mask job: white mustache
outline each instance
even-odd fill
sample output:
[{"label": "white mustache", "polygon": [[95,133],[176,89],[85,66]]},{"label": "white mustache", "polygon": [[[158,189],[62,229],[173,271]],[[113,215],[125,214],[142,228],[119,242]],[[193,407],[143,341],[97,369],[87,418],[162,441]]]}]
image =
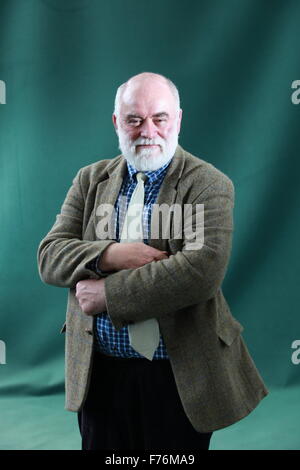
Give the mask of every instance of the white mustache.
[{"label": "white mustache", "polygon": [[164,143],[163,139],[159,138],[153,139],[142,138],[140,137],[133,142],[132,141],[132,146],[143,145],[159,145],[163,146],[164,144]]}]

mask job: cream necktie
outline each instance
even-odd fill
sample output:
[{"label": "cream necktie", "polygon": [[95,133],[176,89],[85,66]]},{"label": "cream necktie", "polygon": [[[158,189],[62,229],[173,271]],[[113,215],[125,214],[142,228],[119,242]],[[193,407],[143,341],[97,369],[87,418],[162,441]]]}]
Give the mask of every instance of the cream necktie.
[{"label": "cream necktie", "polygon": [[[143,218],[144,196],[144,181],[148,178],[143,172],[138,172],[136,176],[137,178],[137,185],[133,193],[128,206],[123,225],[120,240],[120,242],[139,242],[143,241]],[[128,328],[130,344],[138,353],[150,360],[152,360],[155,351],[159,343],[160,337],[159,326],[157,320],[154,318],[128,325]]]}]

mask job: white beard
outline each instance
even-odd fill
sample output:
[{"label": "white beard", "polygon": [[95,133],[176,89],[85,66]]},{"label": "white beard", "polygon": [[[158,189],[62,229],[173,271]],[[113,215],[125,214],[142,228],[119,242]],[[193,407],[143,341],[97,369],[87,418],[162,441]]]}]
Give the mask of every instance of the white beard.
[{"label": "white beard", "polygon": [[[170,161],[174,155],[178,142],[178,135],[175,128],[169,136],[167,141],[158,136],[153,139],[148,139],[140,137],[133,142],[121,128],[118,129],[119,147],[126,160],[138,171],[154,171],[160,168]],[[143,149],[136,153],[136,145],[160,145],[161,149],[158,154],[152,149]]]}]

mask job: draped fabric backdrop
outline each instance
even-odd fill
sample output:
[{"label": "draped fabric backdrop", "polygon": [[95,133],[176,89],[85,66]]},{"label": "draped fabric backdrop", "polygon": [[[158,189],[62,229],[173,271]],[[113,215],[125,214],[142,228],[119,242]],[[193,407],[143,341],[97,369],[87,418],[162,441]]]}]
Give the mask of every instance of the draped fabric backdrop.
[{"label": "draped fabric backdrop", "polygon": [[80,449],[80,443],[75,414],[64,411],[64,335],[58,334],[65,317],[67,290],[43,284],[38,275],[36,256],[38,244],[52,226],[66,194],[78,169],[95,161],[119,154],[117,138],[111,121],[116,88],[132,75],[145,71],[161,73],[174,81],[180,91],[183,116],[180,144],[188,151],[212,163],[232,179],[236,192],[234,215],[235,225],[232,255],[223,287],[233,314],[245,327],[243,337],[270,391],[269,395],[250,416],[230,427],[214,433],[211,449],[300,449],[299,418],[300,353],[295,349],[300,342],[299,293],[299,237],[300,103],[292,83],[300,78],[299,46],[300,2],[296,0],[101,0],[0,0],[0,178],[1,210],[0,401],[0,449]]}]

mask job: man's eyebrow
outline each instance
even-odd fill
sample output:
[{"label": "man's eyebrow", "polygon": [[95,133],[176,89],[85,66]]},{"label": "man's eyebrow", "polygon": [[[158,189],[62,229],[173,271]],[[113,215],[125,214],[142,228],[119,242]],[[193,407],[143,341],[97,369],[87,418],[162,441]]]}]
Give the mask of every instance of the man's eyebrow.
[{"label": "man's eyebrow", "polygon": [[126,114],[126,119],[136,118],[140,119],[144,119],[142,117],[136,114],[128,114],[127,116]]},{"label": "man's eyebrow", "polygon": [[161,112],[154,114],[153,117],[169,117],[169,114],[166,112]]},{"label": "man's eyebrow", "polygon": [[[166,112],[160,112],[153,115],[151,116],[156,118],[159,117],[169,117],[169,114]],[[130,119],[134,118],[139,119],[144,119],[144,118],[137,114],[127,114],[126,117],[126,119]]]}]

